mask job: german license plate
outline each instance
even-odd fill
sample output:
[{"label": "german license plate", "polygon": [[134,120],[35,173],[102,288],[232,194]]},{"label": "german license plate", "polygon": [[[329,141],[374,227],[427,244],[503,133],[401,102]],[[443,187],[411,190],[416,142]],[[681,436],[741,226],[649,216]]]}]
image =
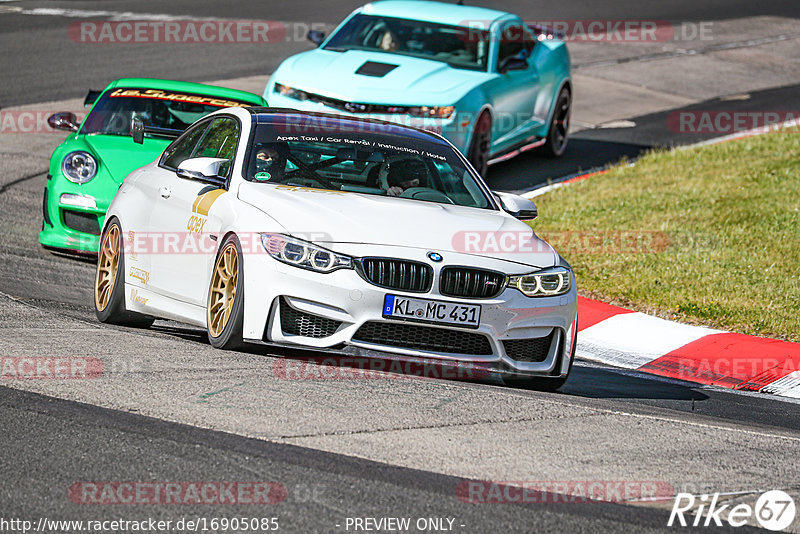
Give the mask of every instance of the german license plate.
[{"label": "german license plate", "polygon": [[476,328],[480,325],[481,306],[432,300],[403,297],[386,294],[383,309],[383,317],[422,322],[448,324]]}]

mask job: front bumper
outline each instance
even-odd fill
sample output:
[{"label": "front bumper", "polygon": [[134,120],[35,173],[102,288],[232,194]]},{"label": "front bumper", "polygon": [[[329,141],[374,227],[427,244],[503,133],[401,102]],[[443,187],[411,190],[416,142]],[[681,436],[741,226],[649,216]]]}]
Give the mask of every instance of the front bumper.
[{"label": "front bumper", "polygon": [[[497,297],[489,299],[466,299],[443,296],[438,291],[439,272],[446,264],[431,264],[434,269],[434,285],[428,293],[412,293],[383,288],[370,284],[354,270],[344,269],[327,274],[321,274],[282,264],[263,253],[245,257],[245,303],[244,338],[249,342],[339,351],[349,355],[411,358],[457,363],[468,362],[500,372],[538,376],[564,376],[568,373],[576,327],[576,291],[574,285],[568,294],[556,297],[530,298],[513,288],[506,288]],[[382,317],[384,298],[388,294],[409,297],[480,305],[482,309],[480,325],[476,328],[402,321]],[[402,255],[379,254],[384,257],[395,257],[424,262],[426,251],[404,249]],[[468,265],[469,256],[449,253],[450,265]],[[406,333],[418,340],[412,344],[403,338]],[[518,275],[532,270],[518,265]],[[483,268],[499,270],[497,264]],[[507,268],[511,263],[497,261]],[[338,246],[337,252],[349,253]]]},{"label": "front bumper", "polygon": [[[43,195],[43,218],[42,229],[39,235],[39,243],[45,247],[79,253],[96,254],[99,248],[100,231],[111,199],[105,187],[98,187],[91,182],[82,185],[74,184],[59,176],[54,178],[48,175]],[[95,207],[74,205],[61,200],[64,194],[77,195],[85,199],[94,201]],[[111,198],[115,191],[111,191]]]}]

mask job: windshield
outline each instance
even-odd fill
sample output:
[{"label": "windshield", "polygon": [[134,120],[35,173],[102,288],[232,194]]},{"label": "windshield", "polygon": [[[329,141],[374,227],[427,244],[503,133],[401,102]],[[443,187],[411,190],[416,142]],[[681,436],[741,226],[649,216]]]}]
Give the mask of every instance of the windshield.
[{"label": "windshield", "polygon": [[335,51],[368,50],[425,58],[444,62],[456,68],[486,71],[489,43],[489,32],[485,30],[388,17],[374,16],[359,14],[351,18],[339,31],[333,35],[323,49]]},{"label": "windshield", "polygon": [[397,133],[376,132],[377,127],[387,128],[373,123],[329,121],[324,125],[295,122],[295,117],[284,121],[271,116],[272,122],[257,124],[253,135],[245,173],[245,179],[256,182],[393,197],[480,208],[493,208],[486,191],[452,147],[423,133],[408,135]]},{"label": "windshield", "polygon": [[131,135],[131,126],[133,119],[140,118],[145,126],[173,130],[182,131],[201,117],[221,108],[234,106],[241,107],[251,106],[251,103],[210,96],[141,88],[120,88],[105,93],[97,102],[81,127],[81,134],[90,134]]}]

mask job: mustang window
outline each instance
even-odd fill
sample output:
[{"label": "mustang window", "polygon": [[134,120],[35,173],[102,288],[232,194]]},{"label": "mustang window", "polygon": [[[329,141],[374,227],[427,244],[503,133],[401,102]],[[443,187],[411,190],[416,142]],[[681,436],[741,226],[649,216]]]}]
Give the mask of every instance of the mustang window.
[{"label": "mustang window", "polygon": [[486,71],[490,33],[484,30],[389,17],[373,16],[360,14],[353,17],[337,32],[331,37],[324,49],[333,51],[368,50],[424,58],[443,62],[455,68]]}]

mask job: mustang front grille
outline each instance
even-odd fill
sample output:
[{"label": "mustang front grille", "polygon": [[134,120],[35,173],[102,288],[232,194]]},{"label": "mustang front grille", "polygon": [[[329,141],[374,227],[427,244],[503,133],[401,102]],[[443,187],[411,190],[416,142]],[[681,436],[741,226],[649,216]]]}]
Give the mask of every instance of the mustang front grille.
[{"label": "mustang front grille", "polygon": [[341,324],[341,322],[301,311],[294,308],[282,297],[280,300],[280,316],[282,333],[314,338],[323,338],[334,334]]},{"label": "mustang front grille", "polygon": [[474,298],[491,298],[497,296],[503,289],[505,285],[505,275],[492,271],[463,267],[445,267],[442,271],[440,277],[439,292],[443,295],[455,297]]},{"label": "mustang front grille", "polygon": [[433,278],[433,270],[430,266],[423,263],[405,260],[386,258],[363,258],[360,263],[360,272],[367,281],[379,287],[411,292],[426,292],[431,289]]},{"label": "mustang front grille", "polygon": [[492,355],[492,346],[486,337],[480,334],[420,325],[370,321],[363,324],[353,336],[353,340],[395,347],[443,353],[479,355]]},{"label": "mustang front grille", "polygon": [[516,361],[527,362],[541,362],[545,361],[549,352],[554,336],[554,331],[547,336],[536,338],[531,338],[511,340],[504,340],[503,343],[506,353],[510,358]]}]

